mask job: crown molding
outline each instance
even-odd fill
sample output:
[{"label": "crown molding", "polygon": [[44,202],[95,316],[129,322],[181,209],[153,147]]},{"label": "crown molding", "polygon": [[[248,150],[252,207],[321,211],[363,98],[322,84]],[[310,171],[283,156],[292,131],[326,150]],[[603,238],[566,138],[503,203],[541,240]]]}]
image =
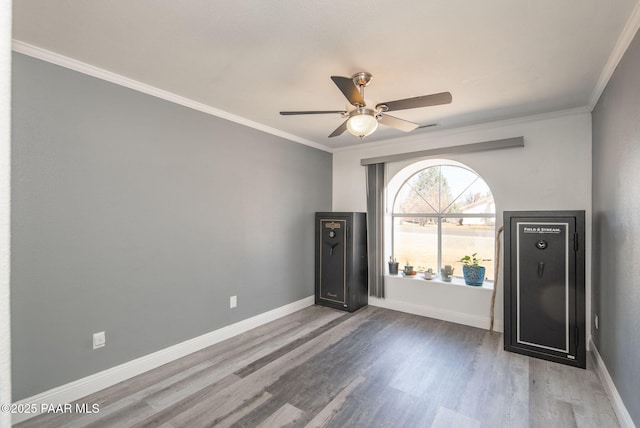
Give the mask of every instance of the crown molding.
[{"label": "crown molding", "polygon": [[74,59],[19,40],[12,39],[12,50],[19,53],[57,65],[146,94],[214,116],[276,136],[311,147],[331,153],[332,149],[326,146],[268,126],[224,111],[179,95],[161,89]]},{"label": "crown molding", "polygon": [[589,99],[587,107],[591,112],[594,109],[599,99],[606,87],[614,72],[636,34],[640,28],[640,1],[638,1],[633,11],[617,41],[611,54]]}]

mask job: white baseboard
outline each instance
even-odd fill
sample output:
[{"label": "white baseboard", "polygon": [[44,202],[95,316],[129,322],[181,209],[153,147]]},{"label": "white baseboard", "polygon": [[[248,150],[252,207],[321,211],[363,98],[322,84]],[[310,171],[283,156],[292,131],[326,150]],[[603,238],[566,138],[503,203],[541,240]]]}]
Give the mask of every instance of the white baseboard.
[{"label": "white baseboard", "polygon": [[[488,330],[490,325],[490,317],[477,316],[464,313],[446,310],[435,307],[415,304],[397,300],[386,299],[382,299],[369,296],[369,304],[373,306],[381,307],[402,312],[433,318]],[[494,320],[494,331],[499,332],[504,332],[504,324],[502,320]]]},{"label": "white baseboard", "polygon": [[[305,308],[314,304],[314,295],[219,329],[114,367],[58,387],[19,401],[17,404],[26,404],[35,405],[39,410],[42,404],[63,404],[72,402],[155,368],[262,325]],[[35,416],[39,413],[30,414],[13,414],[13,423],[17,423]]]},{"label": "white baseboard", "polygon": [[590,339],[589,344],[590,352],[592,353],[595,370],[600,378],[614,410],[621,428],[634,428],[636,427],[626,407],[619,394],[602,358],[599,353],[595,343]]}]

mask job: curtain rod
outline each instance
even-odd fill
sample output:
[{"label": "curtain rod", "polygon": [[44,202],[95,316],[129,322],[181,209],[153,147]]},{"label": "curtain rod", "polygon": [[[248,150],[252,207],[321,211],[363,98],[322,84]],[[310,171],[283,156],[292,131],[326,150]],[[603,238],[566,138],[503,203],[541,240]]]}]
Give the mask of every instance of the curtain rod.
[{"label": "curtain rod", "polygon": [[377,157],[364,159],[361,159],[361,165],[365,166],[370,164],[383,163],[413,159],[417,157],[424,157],[463,153],[486,151],[503,149],[520,147],[524,147],[524,136],[516,137],[498,140],[494,140],[476,143],[452,146],[398,154]]}]

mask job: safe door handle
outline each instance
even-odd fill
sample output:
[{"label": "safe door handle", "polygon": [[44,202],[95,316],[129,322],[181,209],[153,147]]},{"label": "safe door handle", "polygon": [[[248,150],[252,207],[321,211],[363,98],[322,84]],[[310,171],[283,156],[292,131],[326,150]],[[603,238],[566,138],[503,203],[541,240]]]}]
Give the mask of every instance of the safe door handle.
[{"label": "safe door handle", "polygon": [[544,272],[544,268],[545,266],[544,262],[539,262],[538,265],[538,277],[542,277]]},{"label": "safe door handle", "polygon": [[329,255],[333,255],[333,251],[336,246],[339,245],[339,241],[338,243],[330,244],[332,243],[328,243],[326,244],[330,246],[330,250]]}]

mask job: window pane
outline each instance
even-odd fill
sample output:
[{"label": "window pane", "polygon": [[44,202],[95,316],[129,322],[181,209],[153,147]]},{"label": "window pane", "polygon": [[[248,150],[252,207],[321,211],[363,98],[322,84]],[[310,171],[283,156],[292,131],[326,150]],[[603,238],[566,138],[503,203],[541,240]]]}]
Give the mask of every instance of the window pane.
[{"label": "window pane", "polygon": [[454,213],[481,213],[486,214],[495,212],[495,206],[491,192],[486,182],[472,172],[463,168],[451,166],[442,166],[442,183],[446,183],[455,199],[451,199],[447,205],[443,207],[443,212]]},{"label": "window pane", "polygon": [[494,277],[493,267],[494,263],[495,239],[494,235],[495,231],[495,217],[489,218],[477,218],[446,218],[442,219],[442,264],[443,266],[448,264],[454,266],[454,276],[462,276],[462,264],[457,261],[466,255],[471,255],[477,253],[476,257],[480,259],[490,259],[490,261],[481,262],[480,265],[485,266],[486,270],[485,276],[492,281]]},{"label": "window pane", "polygon": [[437,219],[426,217],[394,217],[394,244],[393,253],[400,265],[401,270],[408,260],[414,267],[414,269],[422,271],[428,268],[432,268],[435,272],[437,268]]},{"label": "window pane", "polygon": [[400,190],[396,199],[393,212],[401,214],[428,213],[435,213],[434,207],[428,203],[428,201],[409,185],[405,184]]},{"label": "window pane", "polygon": [[448,211],[454,205],[454,202],[459,203],[460,198],[466,193],[467,188],[475,182],[479,178],[476,174],[464,168],[453,166],[448,166],[446,165],[441,167],[441,177],[443,196],[441,211],[442,212]]},{"label": "window pane", "polygon": [[433,167],[421,171],[410,178],[401,188],[396,199],[393,211],[395,213],[430,213],[439,212],[440,208],[440,178],[439,167]]}]

